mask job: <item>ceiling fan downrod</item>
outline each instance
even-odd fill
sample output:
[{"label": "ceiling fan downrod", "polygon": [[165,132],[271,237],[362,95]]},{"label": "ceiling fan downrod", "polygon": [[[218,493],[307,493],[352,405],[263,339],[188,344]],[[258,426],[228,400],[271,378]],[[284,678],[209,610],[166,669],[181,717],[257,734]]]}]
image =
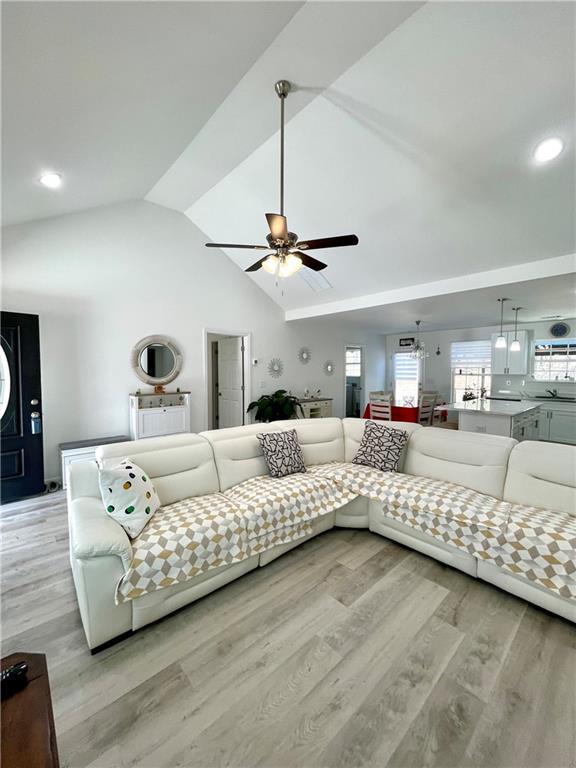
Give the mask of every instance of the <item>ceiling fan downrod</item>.
[{"label": "ceiling fan downrod", "polygon": [[275,90],[280,99],[280,215],[284,215],[284,141],[285,107],[285,100],[290,92],[292,87],[290,82],[286,80],[280,80],[275,83]]}]

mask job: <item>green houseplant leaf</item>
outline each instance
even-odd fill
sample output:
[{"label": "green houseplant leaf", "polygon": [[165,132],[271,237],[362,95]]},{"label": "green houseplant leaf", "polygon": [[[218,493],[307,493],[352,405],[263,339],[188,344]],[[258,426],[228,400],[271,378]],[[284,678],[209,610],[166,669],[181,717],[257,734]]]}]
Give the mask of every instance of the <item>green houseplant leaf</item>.
[{"label": "green houseplant leaf", "polygon": [[250,403],[247,409],[248,412],[255,410],[255,419],[259,422],[268,422],[293,418],[299,409],[303,416],[303,410],[297,397],[290,395],[285,389],[281,389],[269,394],[263,395],[257,400]]}]

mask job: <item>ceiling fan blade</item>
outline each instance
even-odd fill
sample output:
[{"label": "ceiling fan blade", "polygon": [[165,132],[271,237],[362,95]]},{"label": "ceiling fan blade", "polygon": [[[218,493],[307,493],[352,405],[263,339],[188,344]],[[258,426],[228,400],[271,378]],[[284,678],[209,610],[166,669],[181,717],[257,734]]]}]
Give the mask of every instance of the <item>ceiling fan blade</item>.
[{"label": "ceiling fan blade", "polygon": [[297,248],[306,250],[337,247],[352,246],[357,245],[359,241],[357,235],[347,235],[343,236],[340,236],[309,240],[296,243]]},{"label": "ceiling fan blade", "polygon": [[287,220],[285,216],[279,214],[267,213],[266,217],[270,231],[274,239],[287,240],[288,236],[287,224]]},{"label": "ceiling fan blade", "polygon": [[320,271],[326,268],[328,265],[300,251],[293,251],[292,253],[297,256],[302,260],[302,264],[307,267],[315,271]]},{"label": "ceiling fan blade", "polygon": [[263,257],[253,264],[244,270],[246,272],[254,272],[261,268],[263,263],[270,255],[275,255],[273,254],[267,254],[267,255]]},{"label": "ceiling fan blade", "polygon": [[246,249],[265,250],[269,250],[268,246],[248,244],[234,244],[212,243],[206,243],[205,245],[206,247],[221,248],[237,248]]}]

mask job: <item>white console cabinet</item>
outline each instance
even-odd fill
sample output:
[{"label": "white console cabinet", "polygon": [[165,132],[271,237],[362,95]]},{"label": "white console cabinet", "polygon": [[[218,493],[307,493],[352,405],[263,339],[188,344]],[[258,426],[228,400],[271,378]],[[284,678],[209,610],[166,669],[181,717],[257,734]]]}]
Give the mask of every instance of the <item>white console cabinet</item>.
[{"label": "white console cabinet", "polygon": [[180,433],[190,432],[190,392],[178,392],[176,393],[130,395],[130,431],[132,439],[138,439]]},{"label": "white console cabinet", "polygon": [[298,409],[297,414],[298,418],[324,418],[332,416],[332,398],[302,398],[299,400],[302,410]]}]

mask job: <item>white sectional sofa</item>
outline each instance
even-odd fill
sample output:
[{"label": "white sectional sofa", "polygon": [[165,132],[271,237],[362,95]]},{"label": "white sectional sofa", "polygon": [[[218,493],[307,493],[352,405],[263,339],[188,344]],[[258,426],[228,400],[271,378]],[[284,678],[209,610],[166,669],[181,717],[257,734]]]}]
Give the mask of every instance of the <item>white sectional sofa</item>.
[{"label": "white sectional sofa", "polygon": [[[81,616],[89,647],[93,650],[159,619],[273,559],[314,535],[334,527],[367,528],[495,585],[567,619],[576,622],[576,566],[573,555],[576,544],[576,447],[530,441],[519,444],[508,438],[391,422],[386,425],[409,432],[409,439],[397,473],[379,473],[387,479],[375,494],[365,481],[363,493],[325,513],[319,513],[304,523],[296,539],[254,546],[255,538],[235,561],[210,568],[184,580],[117,603],[117,588],[131,567],[136,544],[106,512],[99,491],[96,462],[75,463],[69,468],[68,495],[71,563]],[[329,418],[279,422],[114,444],[98,449],[98,461],[129,457],[152,478],[163,506],[149,524],[170,504],[220,494],[235,503],[236,488],[268,473],[256,434],[296,428],[309,473],[292,478],[323,476],[338,484],[357,451],[364,429],[365,420]],[[456,514],[449,510],[439,518],[428,514],[425,500],[444,494],[460,500]],[[547,567],[560,574],[546,580]],[[267,478],[267,494],[275,481]],[[190,513],[189,526],[195,526],[194,514]]]}]

